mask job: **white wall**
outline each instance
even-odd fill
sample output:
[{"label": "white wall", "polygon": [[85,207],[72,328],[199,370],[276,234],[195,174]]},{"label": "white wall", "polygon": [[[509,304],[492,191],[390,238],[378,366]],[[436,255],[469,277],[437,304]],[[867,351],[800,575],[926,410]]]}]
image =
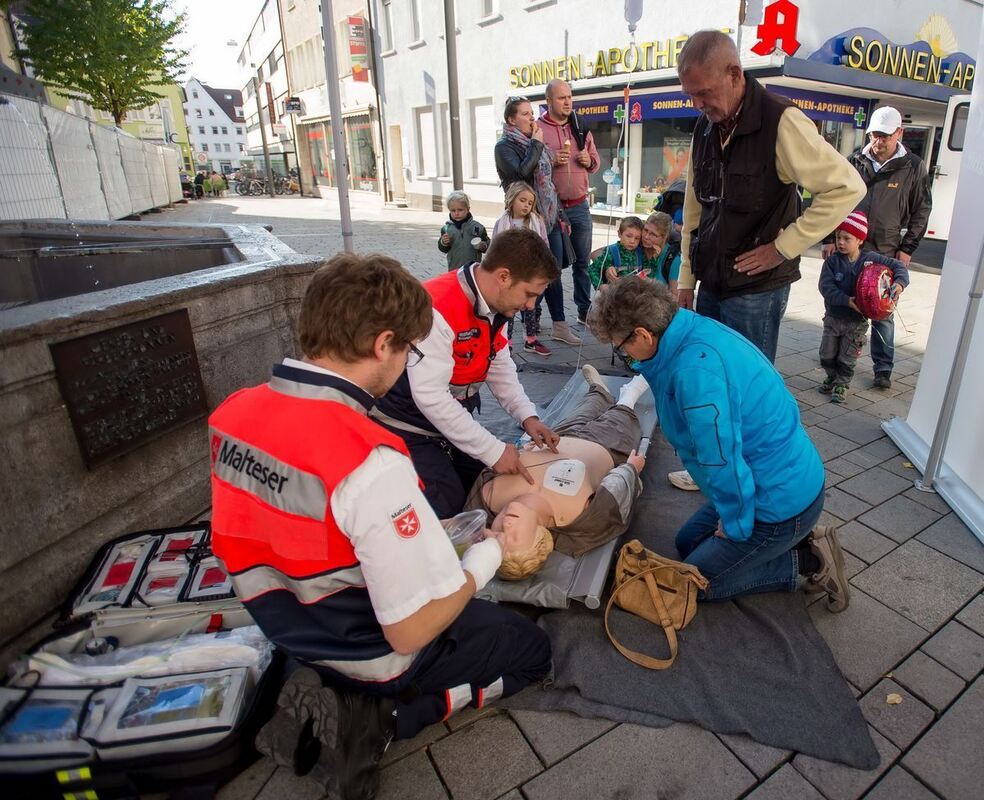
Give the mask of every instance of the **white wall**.
[{"label": "white wall", "polygon": [[[205,165],[195,161],[195,168],[205,168],[221,172],[219,162],[224,161],[231,162],[234,167],[239,165],[241,159],[246,158],[244,150],[247,142],[245,121],[232,120],[196,78],[184,85],[187,98],[185,115],[189,130],[189,139],[193,153],[205,152],[210,160]],[[214,134],[212,128],[217,128]],[[208,146],[203,151],[203,145]],[[200,119],[197,112],[201,112]]]}]

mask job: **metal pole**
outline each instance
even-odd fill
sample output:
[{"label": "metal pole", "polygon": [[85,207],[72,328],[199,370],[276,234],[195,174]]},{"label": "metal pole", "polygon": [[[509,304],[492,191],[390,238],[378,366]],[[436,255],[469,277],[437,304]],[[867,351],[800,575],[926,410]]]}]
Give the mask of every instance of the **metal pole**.
[{"label": "metal pole", "polygon": [[387,159],[383,112],[378,86],[379,77],[382,71],[378,67],[376,47],[376,41],[373,35],[375,24],[372,11],[373,1],[367,0],[366,4],[369,26],[367,38],[370,52],[370,62],[372,70],[372,83],[376,101],[376,117],[379,139],[379,150],[380,154],[377,163],[381,178],[380,184],[383,192],[384,202],[391,202],[393,198],[390,188],[389,173]]},{"label": "metal pole", "polygon": [[984,246],[982,246],[969,292],[969,301],[966,308],[952,368],[951,369],[933,438],[928,455],[923,478],[914,482],[919,491],[934,492],[934,484],[939,475],[943,454],[952,423],[953,413],[958,397],[958,392],[968,357],[981,299],[984,292]]},{"label": "metal pole", "polygon": [[344,251],[354,252],[351,213],[349,201],[349,174],[347,156],[344,140],[336,51],[334,32],[334,18],[331,0],[322,0],[321,5],[326,74],[326,86],[328,94],[340,217]]},{"label": "metal pole", "polygon": [[[253,77],[254,91],[257,106],[258,120],[260,128],[265,167],[267,178],[268,192],[271,198],[275,197],[272,167],[268,147],[268,142],[262,115],[262,107],[260,101],[260,87],[257,70]],[[268,107],[268,117],[271,111]]]},{"label": "metal pole", "polygon": [[453,189],[458,190],[463,190],[463,175],[462,171],[459,96],[457,69],[456,38],[456,31],[454,7],[454,0],[444,0],[445,35],[447,62],[449,102],[452,172]]}]

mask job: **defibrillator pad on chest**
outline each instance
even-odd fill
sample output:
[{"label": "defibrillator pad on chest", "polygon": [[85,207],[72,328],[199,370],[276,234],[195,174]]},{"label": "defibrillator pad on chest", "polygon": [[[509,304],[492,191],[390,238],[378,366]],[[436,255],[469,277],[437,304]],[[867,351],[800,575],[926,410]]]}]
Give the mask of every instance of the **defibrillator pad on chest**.
[{"label": "defibrillator pad on chest", "polygon": [[543,480],[543,488],[564,496],[575,496],[580,490],[585,481],[586,467],[584,462],[574,459],[562,459],[551,463],[547,468]]}]

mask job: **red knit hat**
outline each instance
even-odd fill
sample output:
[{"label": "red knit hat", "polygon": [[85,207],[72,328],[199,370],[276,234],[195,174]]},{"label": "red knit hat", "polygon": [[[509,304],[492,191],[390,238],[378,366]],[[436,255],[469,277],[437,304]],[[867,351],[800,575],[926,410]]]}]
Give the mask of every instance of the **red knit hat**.
[{"label": "red knit hat", "polygon": [[854,211],[842,222],[838,226],[836,230],[843,230],[854,236],[863,242],[866,239],[868,231],[868,223],[866,215],[862,212],[858,211]]}]

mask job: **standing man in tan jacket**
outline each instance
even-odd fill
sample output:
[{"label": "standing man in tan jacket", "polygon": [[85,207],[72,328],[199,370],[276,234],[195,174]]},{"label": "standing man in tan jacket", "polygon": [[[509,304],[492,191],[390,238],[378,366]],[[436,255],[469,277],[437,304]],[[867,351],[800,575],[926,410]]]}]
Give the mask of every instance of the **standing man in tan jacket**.
[{"label": "standing man in tan jacket", "polygon": [[[802,252],[828,234],[863,198],[866,187],[850,164],[820,135],[814,123],[787,99],[768,92],[757,80],[743,72],[735,43],[724,33],[707,29],[691,36],[678,58],[678,71],[683,91],[701,114],[694,129],[684,206],[679,304],[724,323],[756,345],[771,363],[775,361],[780,324],[786,307],[791,284],[800,278],[799,261]],[[680,488],[697,489],[686,473],[670,474],[670,482]],[[805,187],[814,197],[812,205],[803,213],[797,186]],[[701,286],[694,305],[694,289],[699,279]]]},{"label": "standing man in tan jacket", "polygon": [[[799,256],[838,225],[865,195],[864,184],[845,158],[826,142],[809,119],[789,101],[768,91],[742,70],[736,46],[729,36],[717,31],[700,31],[689,39],[678,60],[678,70],[683,90],[701,113],[694,133],[685,199],[680,280],[680,304],[693,308],[695,281],[702,282],[695,309],[739,331],[774,362],[779,330],[791,284],[800,278]],[[814,197],[811,207],[802,213],[797,185],[806,188]]]},{"label": "standing man in tan jacket", "polygon": [[[582,131],[573,108],[571,87],[565,80],[555,79],[548,82],[545,93],[547,110],[538,120],[544,143],[550,154],[553,168],[552,178],[561,205],[571,225],[570,234],[575,256],[572,271],[575,304],[578,311],[578,322],[583,325],[590,305],[591,284],[587,272],[592,244],[592,223],[588,199],[589,175],[599,171],[600,161],[591,133]],[[559,223],[549,234],[550,247],[559,265],[564,266],[564,251],[562,235]]]}]

